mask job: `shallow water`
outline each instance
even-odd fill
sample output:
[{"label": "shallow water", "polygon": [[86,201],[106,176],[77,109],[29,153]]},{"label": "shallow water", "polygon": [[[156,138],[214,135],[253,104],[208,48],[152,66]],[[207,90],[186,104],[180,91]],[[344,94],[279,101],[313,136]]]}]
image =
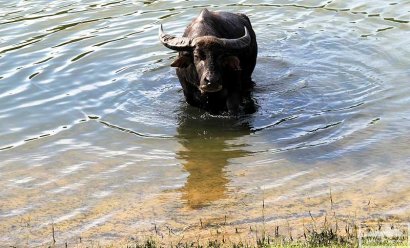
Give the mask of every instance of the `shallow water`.
[{"label": "shallow water", "polygon": [[[167,227],[174,233],[188,235],[203,222],[224,223],[242,230],[261,223],[280,225],[300,221],[309,216],[324,216],[329,206],[330,191],[333,199],[332,209],[340,216],[355,216],[358,220],[383,219],[410,222],[410,83],[410,2],[402,0],[370,3],[362,0],[346,1],[246,1],[239,3],[232,1],[138,1],[124,1],[4,2],[0,11],[0,201],[0,244],[5,245],[26,244],[30,246],[50,244],[52,225],[58,243],[77,242],[79,238],[103,241],[131,238]],[[257,113],[236,119],[223,116],[212,116],[186,104],[173,69],[169,66],[176,54],[159,44],[157,36],[158,25],[163,22],[166,32],[182,34],[184,27],[204,8],[246,13],[250,18],[256,32],[259,46],[258,62],[252,79],[257,83],[253,96],[258,105]],[[262,201],[265,205],[262,219]]]}]

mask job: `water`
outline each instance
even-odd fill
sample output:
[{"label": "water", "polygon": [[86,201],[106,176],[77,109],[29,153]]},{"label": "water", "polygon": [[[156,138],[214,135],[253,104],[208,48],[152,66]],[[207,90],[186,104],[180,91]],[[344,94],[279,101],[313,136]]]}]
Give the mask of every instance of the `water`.
[{"label": "water", "polygon": [[[312,215],[318,217],[328,214],[330,191],[333,199],[332,211],[342,218],[354,217],[357,221],[380,219],[403,222],[410,221],[410,116],[410,2],[402,0],[377,2],[362,1],[285,1],[224,1],[134,1],[38,1],[34,3],[24,1],[2,2],[0,12],[0,239],[2,245],[26,244],[30,246],[51,244],[53,225],[57,243],[76,243],[79,239],[105,241],[128,239],[152,234],[155,229],[177,236],[192,237],[213,232],[200,227],[200,223],[216,228],[224,223],[244,234],[253,226],[266,222],[266,226],[297,226]],[[157,27],[162,22],[167,32],[181,35],[185,26],[204,8],[246,13],[250,18],[256,32],[259,46],[258,62],[253,77],[257,85],[253,96],[258,105],[257,113],[236,119],[225,116],[212,116],[186,104],[173,69],[169,66],[176,54],[158,43]]]}]

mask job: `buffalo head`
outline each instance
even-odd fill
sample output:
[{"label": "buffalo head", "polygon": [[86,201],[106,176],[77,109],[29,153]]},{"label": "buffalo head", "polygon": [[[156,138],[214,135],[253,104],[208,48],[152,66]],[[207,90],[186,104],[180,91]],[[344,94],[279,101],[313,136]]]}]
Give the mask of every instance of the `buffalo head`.
[{"label": "buffalo head", "polygon": [[196,71],[199,83],[197,86],[202,93],[209,92],[218,92],[224,87],[223,84],[222,73],[227,70],[232,70],[237,71],[241,70],[239,58],[235,55],[248,48],[251,43],[251,38],[246,27],[244,27],[244,34],[242,37],[233,39],[220,38],[213,36],[202,36],[194,38],[182,37],[177,37],[173,35],[165,34],[161,25],[159,29],[159,36],[161,43],[170,49],[180,52],[179,57],[170,65],[174,67],[185,68],[193,65]]}]

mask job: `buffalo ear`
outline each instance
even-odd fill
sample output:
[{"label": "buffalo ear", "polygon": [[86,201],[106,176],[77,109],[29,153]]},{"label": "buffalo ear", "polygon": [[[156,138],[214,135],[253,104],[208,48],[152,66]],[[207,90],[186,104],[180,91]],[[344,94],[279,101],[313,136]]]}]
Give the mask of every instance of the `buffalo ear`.
[{"label": "buffalo ear", "polygon": [[190,63],[190,58],[188,56],[182,55],[183,56],[178,56],[176,60],[175,61],[171,63],[171,67],[176,67],[183,68],[188,67],[188,66]]},{"label": "buffalo ear", "polygon": [[241,69],[240,65],[240,61],[238,57],[234,56],[229,56],[225,58],[224,58],[223,62],[223,66],[235,71],[240,71]]}]

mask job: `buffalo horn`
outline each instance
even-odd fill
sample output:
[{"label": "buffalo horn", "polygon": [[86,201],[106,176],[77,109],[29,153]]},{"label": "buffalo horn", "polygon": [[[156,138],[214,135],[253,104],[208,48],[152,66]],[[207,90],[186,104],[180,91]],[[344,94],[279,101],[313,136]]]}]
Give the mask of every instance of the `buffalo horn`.
[{"label": "buffalo horn", "polygon": [[172,35],[166,34],[165,34],[163,30],[162,23],[159,28],[159,38],[162,44],[168,48],[173,50],[180,51],[185,51],[191,49],[191,39],[186,37],[176,37]]},{"label": "buffalo horn", "polygon": [[246,27],[244,27],[245,31],[245,33],[242,37],[234,39],[229,39],[219,38],[225,48],[234,50],[238,50],[246,48],[250,45],[251,41],[251,38],[248,31]]}]

